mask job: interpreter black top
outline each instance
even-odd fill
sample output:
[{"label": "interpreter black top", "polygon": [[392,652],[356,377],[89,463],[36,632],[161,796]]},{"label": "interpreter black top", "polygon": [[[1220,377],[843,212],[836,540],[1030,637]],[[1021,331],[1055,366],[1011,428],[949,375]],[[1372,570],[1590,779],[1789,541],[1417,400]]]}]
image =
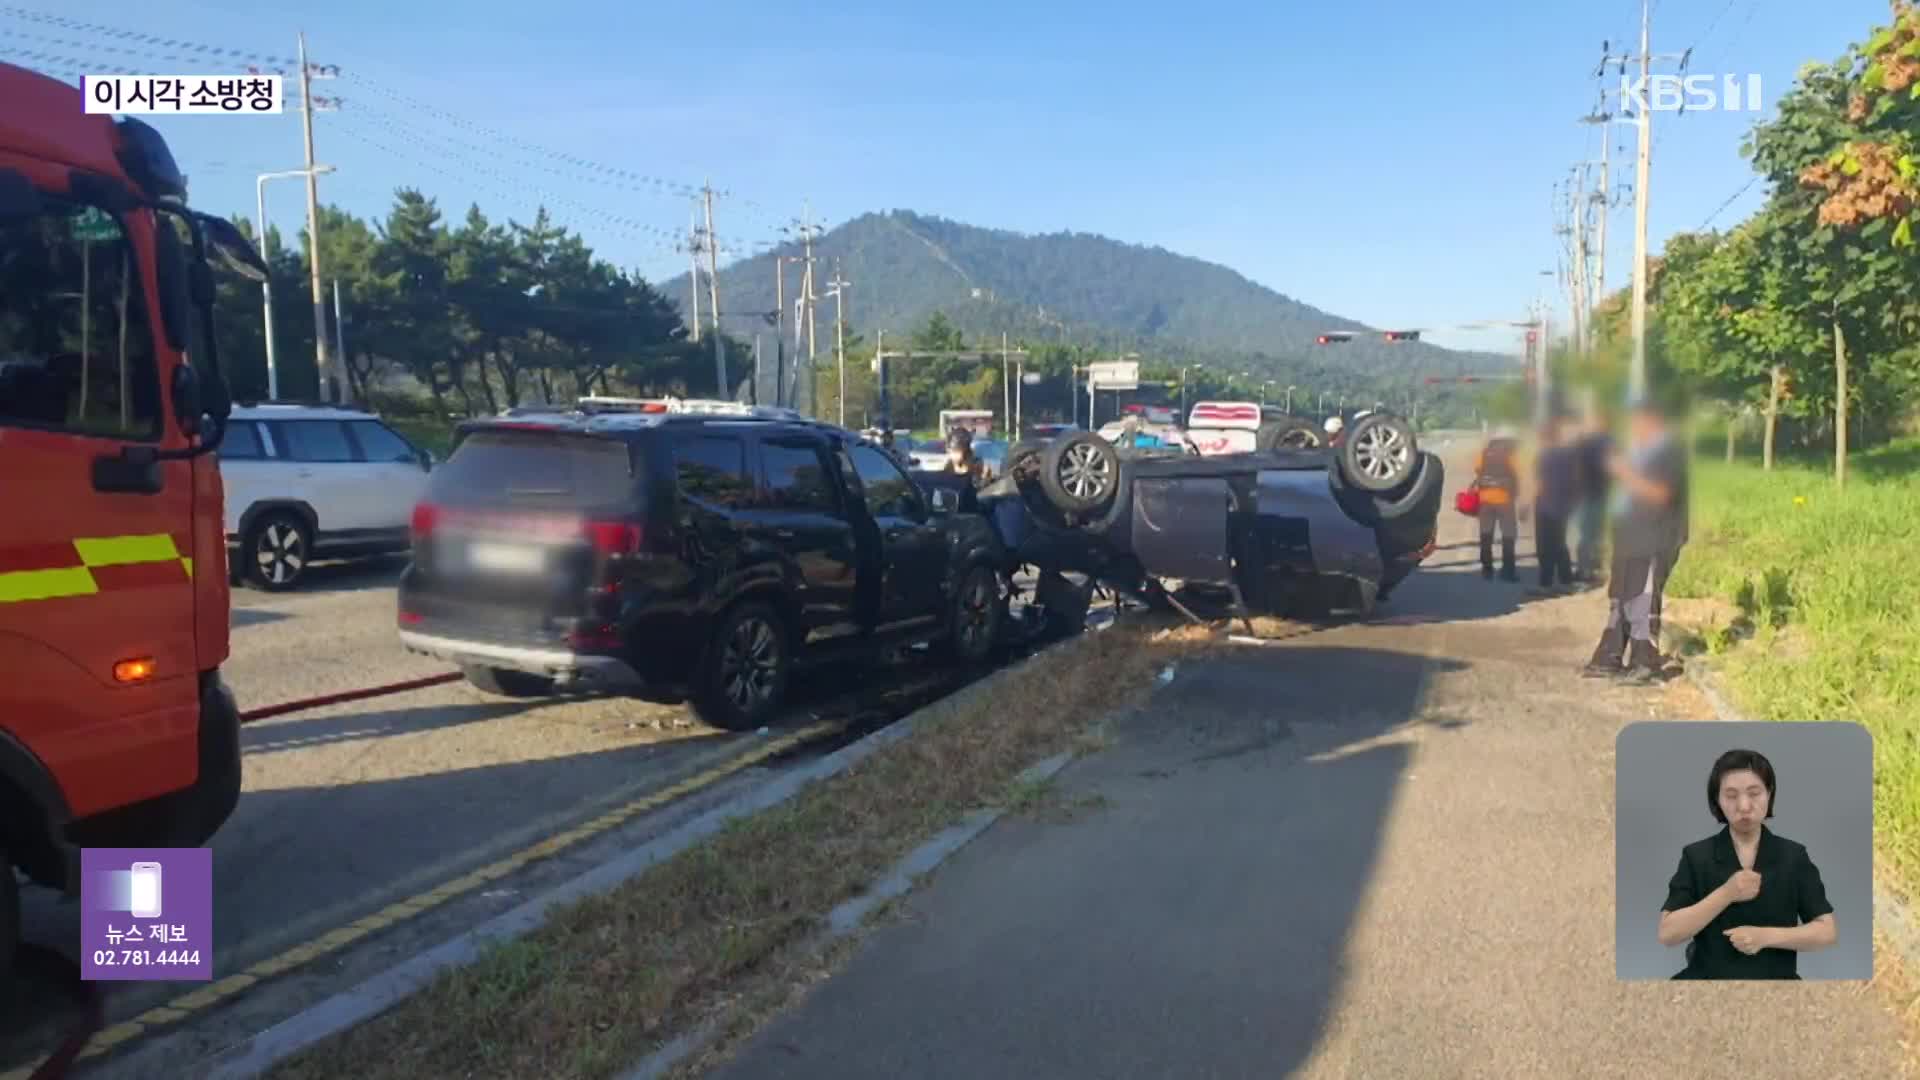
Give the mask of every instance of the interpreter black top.
[{"label": "interpreter black top", "polygon": [[[1797,979],[1797,951],[1769,947],[1751,956],[1739,952],[1724,932],[1737,927],[1794,927],[1833,912],[1820,875],[1803,845],[1778,836],[1763,826],[1753,868],[1761,877],[1760,891],[1753,900],[1731,904],[1695,936],[1687,948],[1688,965],[1675,979]],[[1729,829],[1724,828],[1714,835],[1685,846],[1662,911],[1669,912],[1693,906],[1729,879],[1740,867]]]}]

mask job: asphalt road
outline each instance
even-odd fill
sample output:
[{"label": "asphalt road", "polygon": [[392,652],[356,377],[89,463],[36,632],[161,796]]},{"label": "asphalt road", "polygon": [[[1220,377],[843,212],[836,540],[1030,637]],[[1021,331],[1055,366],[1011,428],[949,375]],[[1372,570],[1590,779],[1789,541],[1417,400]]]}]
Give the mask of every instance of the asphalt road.
[{"label": "asphalt road", "polygon": [[[243,729],[244,791],[235,815],[214,839],[216,976],[224,977],[521,848],[649,790],[657,790],[746,750],[756,736],[719,733],[692,720],[686,709],[614,698],[523,702],[491,698],[460,683],[268,719]],[[311,586],[285,595],[235,589],[231,659],[224,671],[244,709],[435,674],[446,667],[402,651],[395,638],[393,590],[401,563],[319,565]],[[0,1035],[0,1074],[45,1052],[49,1035],[73,1020],[58,1008],[35,1015],[52,990],[27,986]],[[32,888],[25,895],[25,936],[71,953],[78,939],[79,906]],[[194,989],[185,983],[118,986],[111,998],[109,1024]],[[452,933],[436,918],[411,932],[425,939]],[[312,966],[323,974],[345,970],[330,962]]]},{"label": "asphalt road", "polygon": [[[1470,523],[1449,513],[1439,554],[1372,621],[1312,630],[1276,645],[1229,650],[1182,668],[1145,711],[1117,720],[1111,748],[1072,765],[1057,782],[1066,817],[1006,818],[950,861],[866,940],[844,970],[761,1031],[718,1075],[733,1080],[772,1078],[1209,1077],[1797,1077],[1901,1075],[1899,1033],[1879,994],[1849,983],[1754,986],[1616,982],[1613,957],[1613,748],[1617,730],[1633,720],[1705,718],[1706,705],[1685,681],[1646,689],[1595,683],[1576,676],[1605,613],[1599,595],[1529,601],[1522,586],[1480,580]],[[1660,899],[1647,899],[1648,934]]]}]

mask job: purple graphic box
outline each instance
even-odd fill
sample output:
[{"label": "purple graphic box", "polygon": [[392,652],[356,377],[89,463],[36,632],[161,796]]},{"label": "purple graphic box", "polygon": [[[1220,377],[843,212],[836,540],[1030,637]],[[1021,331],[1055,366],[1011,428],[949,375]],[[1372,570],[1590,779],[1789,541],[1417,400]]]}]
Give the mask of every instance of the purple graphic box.
[{"label": "purple graphic box", "polygon": [[209,981],[212,977],[212,891],[211,850],[206,848],[88,848],[82,850],[82,898],[81,959],[84,979],[100,981]]}]

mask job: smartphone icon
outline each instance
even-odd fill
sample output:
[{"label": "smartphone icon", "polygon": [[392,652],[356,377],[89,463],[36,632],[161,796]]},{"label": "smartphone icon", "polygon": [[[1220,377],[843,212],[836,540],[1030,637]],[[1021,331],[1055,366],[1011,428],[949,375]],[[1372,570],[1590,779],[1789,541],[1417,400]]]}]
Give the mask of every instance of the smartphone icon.
[{"label": "smartphone icon", "polygon": [[158,918],[162,913],[162,868],[159,862],[136,862],[131,865],[130,877],[131,881],[130,914],[135,918],[143,919]]}]

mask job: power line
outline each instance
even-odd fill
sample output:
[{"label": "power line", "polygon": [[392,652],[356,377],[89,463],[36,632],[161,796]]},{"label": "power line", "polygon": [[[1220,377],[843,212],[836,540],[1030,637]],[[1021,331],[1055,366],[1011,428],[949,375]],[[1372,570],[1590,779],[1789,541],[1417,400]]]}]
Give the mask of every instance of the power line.
[{"label": "power line", "polygon": [[1725,200],[1711,213],[1696,231],[1705,231],[1713,222],[1722,213],[1761,179],[1761,174],[1755,173],[1744,185]]},{"label": "power line", "polygon": [[[286,76],[299,69],[298,59],[140,32],[9,5],[0,5],[0,16],[174,51],[162,53],[146,52],[171,62],[190,63],[214,62],[259,67],[265,73]],[[560,152],[456,115],[391,88],[357,71],[342,73],[336,68],[331,72],[383,96],[482,136],[516,145],[525,152],[565,162],[591,174],[620,178],[633,183],[652,186],[687,199],[699,197],[703,186],[662,179]],[[766,213],[765,206],[723,189],[714,194],[731,199],[737,206]],[[140,55],[143,50],[88,42],[82,48]],[[101,67],[76,74],[110,73]],[[69,47],[80,43],[48,38]],[[498,155],[498,145],[489,147],[489,152]]]}]

